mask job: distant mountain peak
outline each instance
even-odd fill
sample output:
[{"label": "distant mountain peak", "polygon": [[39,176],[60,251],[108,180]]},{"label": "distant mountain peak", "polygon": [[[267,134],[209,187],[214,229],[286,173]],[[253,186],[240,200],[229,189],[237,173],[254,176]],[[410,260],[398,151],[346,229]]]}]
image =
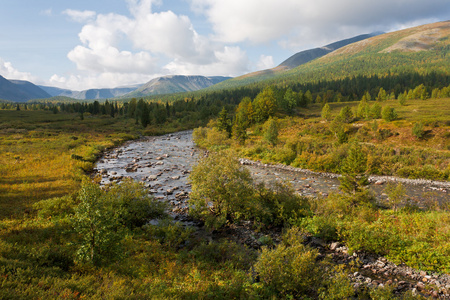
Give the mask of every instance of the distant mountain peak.
[{"label": "distant mountain peak", "polygon": [[153,95],[169,94],[183,92],[196,91],[201,89],[206,88],[223,81],[231,78],[232,77],[214,76],[209,76],[209,77],[197,75],[168,75],[166,76],[158,77],[151,80],[136,90],[128,94],[124,95],[124,97],[141,97]]}]

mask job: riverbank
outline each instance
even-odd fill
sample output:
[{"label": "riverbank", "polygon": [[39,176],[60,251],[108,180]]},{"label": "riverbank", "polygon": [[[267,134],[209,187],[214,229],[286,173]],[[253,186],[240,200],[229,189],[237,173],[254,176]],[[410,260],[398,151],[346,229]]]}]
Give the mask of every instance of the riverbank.
[{"label": "riverbank", "polygon": [[[196,236],[204,240],[212,242],[222,239],[230,239],[238,243],[257,250],[271,241],[276,245],[281,242],[281,228],[255,231],[251,222],[245,222],[238,224],[231,224],[228,228],[211,233],[203,230],[200,222],[193,220],[188,215],[188,203],[190,188],[187,178],[191,170],[192,164],[196,163],[201,152],[193,144],[190,131],[155,137],[151,137],[128,143],[105,154],[95,169],[102,175],[102,183],[115,182],[127,176],[143,182],[149,192],[162,201],[168,201],[171,206],[171,213],[174,219],[182,222],[188,226],[196,225],[197,231]],[[343,264],[349,271],[349,277],[355,289],[391,287],[395,293],[399,294],[409,291],[413,293],[440,297],[444,299],[449,298],[450,282],[448,275],[426,272],[408,267],[402,264],[397,265],[383,256],[373,254],[363,251],[352,252],[341,242],[329,242],[309,235],[305,237],[305,244],[319,250],[321,257],[329,259],[338,265]],[[252,168],[251,173],[256,178],[266,177],[270,180],[280,180],[298,184],[303,187],[299,193],[314,196],[324,196],[325,192],[318,191],[312,194],[311,190],[317,190],[320,181],[322,185],[329,184],[337,190],[339,182],[337,174],[315,172],[282,165],[273,165],[245,159],[240,159],[241,164]],[[447,189],[446,182],[424,181],[419,183],[415,180],[405,179],[404,184],[422,188],[430,183],[430,187]],[[371,177],[374,187],[382,188],[383,184],[375,184],[381,177]],[[397,178],[382,177],[386,181],[399,182]],[[447,192],[439,191],[444,198]]]}]

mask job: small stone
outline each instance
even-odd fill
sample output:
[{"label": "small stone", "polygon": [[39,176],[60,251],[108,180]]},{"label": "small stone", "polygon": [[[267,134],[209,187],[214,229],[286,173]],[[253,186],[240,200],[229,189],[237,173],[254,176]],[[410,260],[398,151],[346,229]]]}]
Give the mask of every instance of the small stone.
[{"label": "small stone", "polygon": [[332,244],[331,242],[330,249],[330,250],[335,251],[340,245],[340,243],[338,242],[333,242]]}]

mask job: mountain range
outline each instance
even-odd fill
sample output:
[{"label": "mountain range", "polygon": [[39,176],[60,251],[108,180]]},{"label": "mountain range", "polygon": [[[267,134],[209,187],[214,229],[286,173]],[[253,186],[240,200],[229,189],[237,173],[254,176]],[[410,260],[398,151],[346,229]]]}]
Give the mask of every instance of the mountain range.
[{"label": "mountain range", "polygon": [[83,91],[72,91],[52,87],[38,86],[26,81],[8,80],[0,75],[0,99],[21,102],[36,99],[48,98],[54,96],[64,96],[82,100],[90,99],[143,97],[153,95],[158,95],[201,90],[217,90],[242,87],[248,85],[290,84],[316,82],[326,80],[334,80],[358,76],[379,76],[385,74],[395,74],[410,73],[427,74],[431,72],[450,74],[450,21],[445,21],[415,27],[388,33],[376,33],[361,35],[316,48],[299,52],[290,57],[274,68],[255,72],[234,78],[218,76],[214,77],[173,75],[156,78],[144,84],[130,87],[122,87],[114,89],[94,89]]},{"label": "mountain range", "polygon": [[231,78],[232,77],[214,76],[210,77],[200,76],[192,76],[172,75],[170,76],[158,77],[141,86],[134,91],[123,96],[124,97],[142,97],[152,95],[170,94],[175,93],[200,90],[211,86]]},{"label": "mountain range", "polygon": [[[256,72],[231,79],[209,88],[219,90],[223,89],[238,88],[243,86],[254,85],[262,86],[282,83],[285,85],[302,83],[303,84],[322,81],[337,80],[359,76],[369,77],[374,76],[396,75],[408,73],[414,73],[422,75],[433,72],[450,75],[450,21],[444,21],[419,26],[398,31],[377,35],[346,45],[308,62],[289,69],[279,66],[269,72]],[[290,61],[292,57],[286,61]]]},{"label": "mountain range", "polygon": [[155,78],[145,84],[141,84],[125,87],[97,89],[90,89],[82,91],[75,91],[48,86],[36,85],[28,81],[14,80],[8,80],[0,75],[0,99],[16,102],[24,102],[34,99],[41,99],[55,97],[67,97],[78,100],[86,100],[103,99],[141,97],[182,92],[195,91],[205,88],[231,78],[231,77],[214,76],[210,77],[200,76],[192,76],[174,75]]},{"label": "mountain range", "polygon": [[[8,80],[0,76],[0,99],[18,102],[24,102],[33,99],[40,99],[58,96],[68,97],[79,100],[88,100],[114,98],[122,98],[141,97],[201,90],[215,85],[222,82],[232,80],[232,77],[214,76],[207,77],[203,76],[193,76],[172,75],[155,78],[144,84],[126,87],[95,89],[90,89],[82,91],[75,91],[54,87],[38,85],[26,81],[12,80]],[[288,58],[277,67],[269,70],[264,70],[241,76],[245,78],[254,78],[254,81],[259,81],[265,78],[269,78],[276,74],[290,70],[317,58],[321,57],[333,51],[351,43],[372,37],[377,34],[365,34],[333,43],[320,48],[316,48],[299,52]]]}]

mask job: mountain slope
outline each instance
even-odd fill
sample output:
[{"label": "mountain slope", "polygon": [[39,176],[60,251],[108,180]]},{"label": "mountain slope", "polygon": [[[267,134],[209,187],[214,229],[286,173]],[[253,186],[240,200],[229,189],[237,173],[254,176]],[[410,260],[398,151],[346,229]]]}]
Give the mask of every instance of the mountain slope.
[{"label": "mountain slope", "polygon": [[172,75],[168,76],[160,77],[156,78],[143,85],[135,91],[128,94],[124,95],[124,97],[140,97],[152,95],[170,94],[175,93],[192,91],[196,91],[216,84],[225,80],[230,79],[230,77],[214,76],[213,77],[197,76]]},{"label": "mountain slope", "polygon": [[238,77],[232,79],[213,87],[214,89],[218,89],[248,84],[270,79],[275,77],[280,74],[316,59],[322,57],[335,50],[355,42],[363,40],[383,33],[380,32],[376,32],[378,33],[365,34],[335,42],[322,47],[305,50],[297,53],[293,55],[274,68],[254,72]]},{"label": "mountain slope", "polygon": [[25,102],[32,99],[41,98],[46,98],[51,96],[43,90],[38,87],[30,82],[26,81],[16,80],[8,80],[1,76],[0,77],[0,99],[8,100],[18,102]]},{"label": "mountain slope", "polygon": [[141,85],[134,85],[136,86],[125,87],[111,88],[95,89],[91,89],[80,91],[74,91],[66,89],[62,89],[54,87],[42,86],[40,87],[46,91],[52,96],[62,96],[80,100],[89,100],[100,99],[115,98],[131,92],[137,89]]},{"label": "mountain slope", "polygon": [[214,89],[220,89],[235,88],[247,85],[275,85],[280,83],[284,85],[342,79],[347,77],[364,76],[368,77],[375,76],[396,75],[406,73],[416,73],[423,75],[432,72],[450,74],[450,21],[444,21],[379,35],[350,44],[331,52],[326,55],[287,71],[281,72],[274,72],[269,76],[254,77],[246,75],[229,80],[214,87]]},{"label": "mountain slope", "polygon": [[377,36],[345,46],[307,64],[298,67],[267,81],[267,83],[273,83],[280,80],[307,82],[322,80],[328,80],[341,79],[346,77],[363,76],[369,77],[374,75],[381,76],[392,74],[412,73],[425,74],[432,72],[450,74],[450,20],[416,27]]},{"label": "mountain slope", "polygon": [[41,89],[48,93],[51,97],[58,96],[64,93],[68,93],[72,92],[71,90],[59,88],[55,87],[47,86],[38,85]]},{"label": "mountain slope", "polygon": [[371,34],[366,34],[347,39],[332,43],[323,47],[319,48],[312,49],[299,52],[290,57],[286,60],[281,63],[278,67],[284,67],[288,69],[292,69],[315,59],[323,56],[329,53],[347,45],[378,35],[383,33],[373,33]]}]

